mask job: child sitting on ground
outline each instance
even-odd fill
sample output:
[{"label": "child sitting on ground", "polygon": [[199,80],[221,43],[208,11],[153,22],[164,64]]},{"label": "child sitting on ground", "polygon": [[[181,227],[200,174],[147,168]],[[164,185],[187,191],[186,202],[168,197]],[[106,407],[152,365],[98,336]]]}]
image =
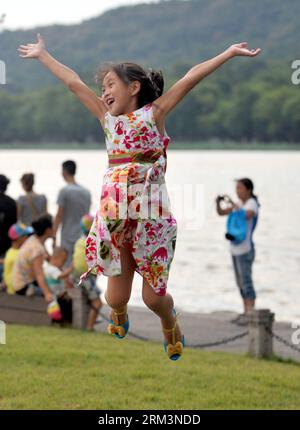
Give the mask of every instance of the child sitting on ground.
[{"label": "child sitting on ground", "polygon": [[63,267],[67,259],[68,255],[67,251],[63,248],[59,247],[54,247],[53,253],[48,262],[46,259],[43,264],[43,269],[45,278],[51,292],[58,298],[65,296],[67,289],[71,286],[68,278],[72,271],[72,265],[65,270]]},{"label": "child sitting on ground", "polygon": [[[69,278],[72,271],[72,265],[65,269],[63,268],[68,256],[68,252],[63,248],[59,247],[55,247],[52,254],[49,259],[44,261],[43,266],[44,275],[49,288],[56,298],[50,307],[52,312],[47,311],[52,319],[61,323],[72,322],[72,302],[67,290],[73,286]],[[56,313],[52,314],[53,306],[59,308],[59,317],[57,317]]]},{"label": "child sitting on ground", "polygon": [[[86,238],[89,232],[93,222],[93,217],[88,214],[82,217],[80,224],[83,235],[78,239],[76,243],[74,248],[73,259],[73,277],[75,285],[77,285],[82,274],[87,271],[87,265],[85,255],[86,242]],[[92,277],[85,280],[84,281],[81,286],[85,295],[86,296],[91,308],[88,316],[87,329],[93,331],[94,327],[99,311],[102,307],[102,303],[100,298],[101,290],[97,287],[95,278]]]},{"label": "child sitting on ground", "polygon": [[8,232],[8,235],[12,242],[11,248],[6,252],[3,262],[4,269],[3,276],[4,286],[8,294],[15,294],[15,291],[13,287],[13,281],[12,277],[13,269],[15,263],[19,252],[19,250],[22,245],[30,235],[34,233],[33,228],[22,223],[12,224]]}]

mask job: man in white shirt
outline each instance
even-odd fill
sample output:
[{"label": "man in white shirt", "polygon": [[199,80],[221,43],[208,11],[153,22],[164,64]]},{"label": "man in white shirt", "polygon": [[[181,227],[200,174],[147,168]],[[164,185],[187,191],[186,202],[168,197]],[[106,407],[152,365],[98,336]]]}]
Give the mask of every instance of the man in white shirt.
[{"label": "man in white shirt", "polygon": [[[236,191],[238,198],[237,204],[233,202],[229,196],[218,196],[216,200],[217,206],[217,213],[222,216],[227,215],[236,210],[244,209],[246,213],[247,230],[246,237],[242,242],[238,243],[231,242],[230,247],[236,281],[242,297],[244,306],[244,314],[240,315],[234,322],[240,325],[244,325],[248,323],[248,314],[255,308],[256,293],[254,289],[252,277],[252,267],[255,257],[255,248],[253,240],[253,233],[258,219],[259,205],[257,197],[253,194],[254,186],[252,181],[248,178],[244,178],[236,180]],[[221,201],[226,201],[227,207],[221,208]]]}]

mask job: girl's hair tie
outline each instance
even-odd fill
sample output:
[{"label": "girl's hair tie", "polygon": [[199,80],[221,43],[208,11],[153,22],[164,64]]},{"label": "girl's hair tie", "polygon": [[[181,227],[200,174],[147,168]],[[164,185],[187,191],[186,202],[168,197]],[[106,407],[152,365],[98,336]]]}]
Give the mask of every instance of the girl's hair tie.
[{"label": "girl's hair tie", "polygon": [[147,73],[147,77],[156,94],[157,95],[158,95],[160,91],[158,86],[156,82],[154,81],[153,77],[153,73],[152,69],[149,69],[149,72]]}]

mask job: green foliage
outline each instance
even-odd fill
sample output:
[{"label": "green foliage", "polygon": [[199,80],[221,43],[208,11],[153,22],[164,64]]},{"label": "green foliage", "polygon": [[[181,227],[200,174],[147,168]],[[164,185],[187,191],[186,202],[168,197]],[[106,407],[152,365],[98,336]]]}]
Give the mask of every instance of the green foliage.
[{"label": "green foliage", "polygon": [[263,0],[240,1],[232,0],[192,0],[187,1],[175,0],[161,2],[157,4],[143,4],[132,7],[122,7],[111,10],[99,16],[76,25],[55,25],[27,30],[5,31],[0,34],[0,57],[7,65],[9,84],[13,89],[32,88],[40,88],[56,81],[33,61],[26,61],[20,59],[16,50],[19,44],[36,41],[36,34],[39,30],[45,38],[49,51],[61,61],[76,69],[82,76],[92,78],[99,64],[108,61],[132,60],[149,66],[168,68],[179,61],[191,63],[198,63],[217,54],[231,44],[247,40],[252,47],[261,47],[264,51],[262,56],[266,59],[284,59],[291,61],[298,58],[298,53],[300,2],[296,0]]},{"label": "green foliage", "polygon": [[200,83],[178,106],[169,116],[167,130],[171,137],[190,141],[215,139],[251,142],[262,141],[269,142],[284,141],[292,143],[300,142],[300,116],[298,107],[300,103],[300,89],[291,83],[291,64],[298,54],[299,25],[297,21],[300,11],[300,3],[296,0],[281,2],[277,0],[252,0],[251,2],[193,0],[188,1],[172,0],[153,5],[140,5],[115,9],[77,25],[66,26],[58,25],[19,31],[4,31],[0,36],[0,56],[7,64],[7,85],[1,87],[0,98],[0,143],[19,142],[104,142],[104,137],[99,122],[47,71],[36,60],[26,60],[19,58],[16,48],[20,44],[34,41],[39,30],[45,38],[49,51],[60,61],[75,69],[86,83],[96,90],[94,76],[99,65],[104,62],[129,60],[164,69],[167,89],[194,65],[214,56],[233,43],[248,40],[250,47],[262,47],[263,53],[255,59],[235,58]]},{"label": "green foliage", "polygon": [[[191,141],[213,139],[250,142],[258,141],[271,142],[287,142],[294,143],[300,141],[300,117],[299,113],[300,99],[300,91],[298,87],[291,84],[290,80],[282,78],[288,72],[286,63],[282,64],[282,68],[273,67],[274,63],[258,61],[257,67],[245,69],[237,60],[235,64],[229,64],[201,82],[176,108],[168,117],[167,126],[168,133],[176,140],[187,140]],[[80,103],[73,94],[67,91],[62,85],[58,84],[38,90],[19,93],[0,92],[0,142],[80,142],[84,143],[104,141],[104,135],[99,123]],[[182,76],[180,64],[178,68],[174,67],[166,77],[166,87],[170,87],[174,82]]]}]

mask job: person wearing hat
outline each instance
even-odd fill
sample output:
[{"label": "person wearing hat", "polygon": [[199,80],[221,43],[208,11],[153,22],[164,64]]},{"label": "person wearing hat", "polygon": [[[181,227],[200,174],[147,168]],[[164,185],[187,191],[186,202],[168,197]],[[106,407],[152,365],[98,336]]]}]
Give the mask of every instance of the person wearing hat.
[{"label": "person wearing hat", "polygon": [[[72,275],[74,283],[77,285],[82,274],[88,270],[87,266],[85,253],[86,251],[86,238],[90,230],[93,223],[93,216],[89,214],[85,214],[81,219],[80,223],[80,227],[82,232],[82,236],[78,239],[74,246],[73,261],[73,271]],[[97,287],[96,283],[96,279],[94,277],[90,277],[83,282],[81,286],[90,306],[87,325],[87,330],[93,331],[94,327],[98,314],[98,313],[102,306],[102,303],[100,298],[101,290]]]},{"label": "person wearing hat", "polygon": [[5,287],[8,294],[14,294],[15,292],[13,285],[13,268],[18,256],[19,251],[22,245],[30,235],[32,235],[34,232],[33,228],[22,223],[12,224],[8,232],[8,235],[12,242],[12,245],[6,253],[4,259],[4,265],[3,278]]},{"label": "person wearing hat", "polygon": [[[255,307],[256,294],[253,283],[252,276],[252,267],[255,257],[255,246],[253,240],[253,234],[257,224],[260,204],[257,197],[254,193],[254,185],[251,179],[247,178],[236,179],[236,192],[239,200],[235,203],[229,196],[218,196],[216,200],[216,207],[218,215],[228,215],[235,210],[244,209],[246,216],[246,226],[247,230],[245,239],[239,243],[231,242],[230,247],[236,282],[240,292],[243,301],[244,313],[240,314],[233,322],[239,325],[246,325],[248,322],[249,314]],[[226,202],[226,208],[221,208],[221,202]]]},{"label": "person wearing hat", "polygon": [[11,240],[8,235],[8,231],[11,226],[12,225],[17,222],[17,208],[15,200],[5,194],[7,189],[7,187],[10,182],[8,178],[0,173],[0,283],[2,279],[3,265],[3,260],[6,252],[11,246]]}]

